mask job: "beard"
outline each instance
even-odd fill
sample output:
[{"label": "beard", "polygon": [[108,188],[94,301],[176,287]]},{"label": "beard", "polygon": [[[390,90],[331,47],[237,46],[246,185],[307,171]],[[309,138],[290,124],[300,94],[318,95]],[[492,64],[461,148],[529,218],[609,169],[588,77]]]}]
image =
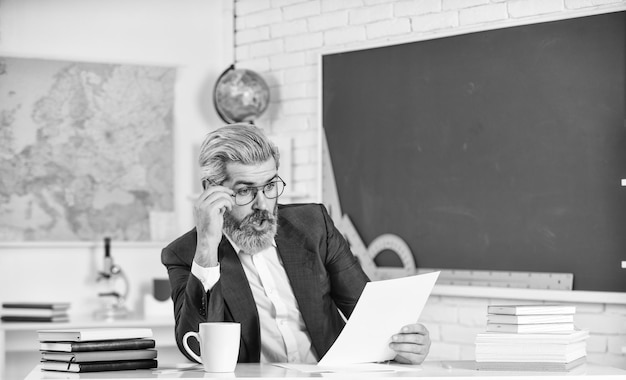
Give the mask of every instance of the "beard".
[{"label": "beard", "polygon": [[278,204],[276,204],[272,213],[266,210],[257,210],[240,221],[236,220],[228,211],[224,214],[224,221],[223,230],[233,241],[240,249],[249,254],[255,254],[271,246],[277,231],[277,218]]}]

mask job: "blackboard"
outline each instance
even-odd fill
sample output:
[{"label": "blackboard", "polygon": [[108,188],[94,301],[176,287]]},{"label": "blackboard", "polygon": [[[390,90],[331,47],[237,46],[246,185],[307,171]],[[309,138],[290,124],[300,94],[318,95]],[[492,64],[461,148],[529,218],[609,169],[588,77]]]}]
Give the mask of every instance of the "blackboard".
[{"label": "blackboard", "polygon": [[616,12],[465,34],[381,47],[322,55],[322,120],[343,213],[348,214],[366,245],[382,233],[394,233],[409,243],[418,267],[431,268],[574,273],[574,290],[626,292],[626,269],[621,269],[621,261],[626,259],[626,188],[619,185],[626,174],[625,76],[626,72],[626,12]]}]

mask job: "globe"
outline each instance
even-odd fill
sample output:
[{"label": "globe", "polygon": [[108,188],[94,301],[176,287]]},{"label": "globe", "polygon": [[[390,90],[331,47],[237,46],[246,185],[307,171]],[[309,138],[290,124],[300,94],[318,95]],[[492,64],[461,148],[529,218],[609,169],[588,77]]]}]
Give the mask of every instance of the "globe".
[{"label": "globe", "polygon": [[269,88],[266,83],[260,75],[253,71],[248,69],[236,69],[232,66],[224,72],[217,81],[214,90],[214,105],[219,116],[227,123],[242,122],[252,122],[260,116],[267,109],[270,97]]}]

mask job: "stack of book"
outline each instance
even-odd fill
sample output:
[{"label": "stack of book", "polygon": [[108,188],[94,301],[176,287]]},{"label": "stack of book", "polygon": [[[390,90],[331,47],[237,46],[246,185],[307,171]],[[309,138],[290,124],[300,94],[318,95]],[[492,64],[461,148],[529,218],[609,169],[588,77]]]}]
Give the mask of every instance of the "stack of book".
[{"label": "stack of book", "polygon": [[477,334],[476,341],[476,354],[477,370],[520,370],[543,371],[569,371],[586,362],[586,340],[589,335],[587,331],[577,330],[574,325],[575,306],[565,305],[493,305],[488,307],[487,324],[487,332]]},{"label": "stack of book", "polygon": [[154,348],[156,343],[152,337],[152,330],[148,328],[87,328],[89,329],[55,330],[38,330],[38,338],[40,343],[41,359],[41,368],[48,371],[85,372],[126,370],[157,368],[157,352]]},{"label": "stack of book", "polygon": [[2,322],[68,322],[69,320],[68,310],[70,306],[70,303],[2,303],[2,308],[0,312]]},{"label": "stack of book", "polygon": [[575,307],[567,305],[535,305],[505,306],[493,305],[488,307],[487,324],[487,332],[494,332],[525,333],[551,332],[571,332],[575,330],[574,321]]}]

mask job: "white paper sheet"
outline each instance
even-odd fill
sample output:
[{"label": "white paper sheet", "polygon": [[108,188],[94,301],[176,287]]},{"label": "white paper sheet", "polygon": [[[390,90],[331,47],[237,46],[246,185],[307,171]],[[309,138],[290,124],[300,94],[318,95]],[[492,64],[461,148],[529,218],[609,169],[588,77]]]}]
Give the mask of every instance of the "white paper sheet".
[{"label": "white paper sheet", "polygon": [[392,360],[396,354],[389,347],[392,335],[399,333],[401,328],[406,325],[416,323],[438,277],[440,272],[433,272],[425,274],[388,280],[376,281],[367,284],[354,310],[342,332],[333,345],[320,361],[318,366],[333,366],[360,363],[382,362],[388,360]]}]

